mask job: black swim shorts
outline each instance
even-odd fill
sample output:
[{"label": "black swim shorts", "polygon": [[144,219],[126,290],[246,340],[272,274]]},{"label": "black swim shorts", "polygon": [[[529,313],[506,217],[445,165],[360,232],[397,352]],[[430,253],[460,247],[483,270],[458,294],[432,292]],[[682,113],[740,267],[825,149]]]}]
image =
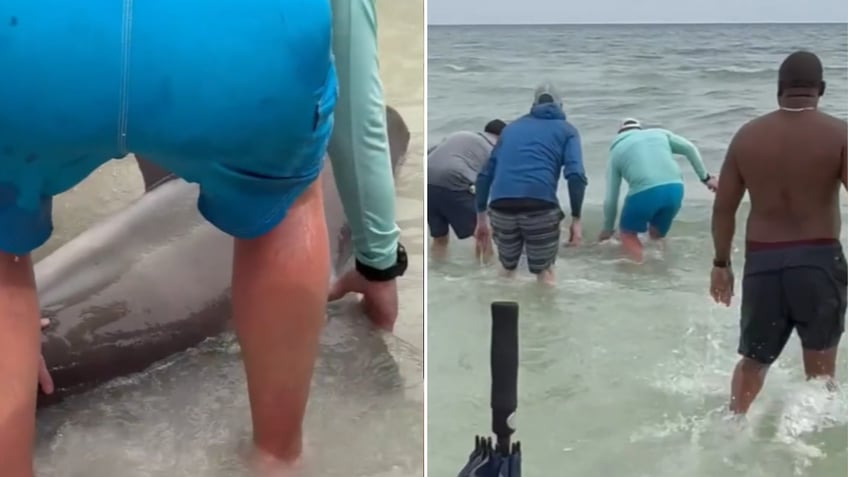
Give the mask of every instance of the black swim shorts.
[{"label": "black swim shorts", "polygon": [[791,335],[793,329],[797,330],[802,346],[805,350],[820,351],[836,347],[844,331],[848,286],[848,266],[841,246],[836,240],[831,243],[816,245],[800,245],[747,252],[742,283],[741,332],[738,352],[742,355],[764,364],[771,364],[777,359]]}]

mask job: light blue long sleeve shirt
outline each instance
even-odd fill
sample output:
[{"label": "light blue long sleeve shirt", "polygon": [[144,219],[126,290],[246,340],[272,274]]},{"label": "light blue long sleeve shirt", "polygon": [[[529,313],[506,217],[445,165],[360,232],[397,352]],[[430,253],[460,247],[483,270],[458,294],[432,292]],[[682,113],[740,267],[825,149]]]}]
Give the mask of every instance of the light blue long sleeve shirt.
[{"label": "light blue long sleeve shirt", "polygon": [[332,0],[333,26],[333,47],[339,84],[339,97],[334,111],[335,125],[328,149],[338,190],[351,231],[353,246],[357,261],[382,271],[396,264],[398,242],[400,231],[395,219],[395,193],[387,131],[382,85],[379,74],[377,43],[377,24],[375,0]]}]

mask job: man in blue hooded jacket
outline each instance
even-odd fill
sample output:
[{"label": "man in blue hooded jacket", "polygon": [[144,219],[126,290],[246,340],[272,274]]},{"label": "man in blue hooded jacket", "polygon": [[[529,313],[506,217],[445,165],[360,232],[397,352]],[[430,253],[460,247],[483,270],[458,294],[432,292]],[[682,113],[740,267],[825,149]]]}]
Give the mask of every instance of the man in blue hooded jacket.
[{"label": "man in blue hooded jacket", "polygon": [[492,237],[497,248],[499,260],[508,275],[517,268],[522,252],[526,253],[529,271],[537,276],[540,282],[552,284],[554,279],[553,268],[559,248],[560,224],[564,217],[557,195],[560,170],[568,185],[572,219],[570,229],[569,245],[578,245],[582,237],[580,217],[587,180],[583,164],[580,138],[577,129],[566,120],[560,96],[550,84],[543,84],[536,89],[530,113],[514,121],[504,128],[488,162],[476,181],[478,219],[475,234],[479,249],[485,250]]}]

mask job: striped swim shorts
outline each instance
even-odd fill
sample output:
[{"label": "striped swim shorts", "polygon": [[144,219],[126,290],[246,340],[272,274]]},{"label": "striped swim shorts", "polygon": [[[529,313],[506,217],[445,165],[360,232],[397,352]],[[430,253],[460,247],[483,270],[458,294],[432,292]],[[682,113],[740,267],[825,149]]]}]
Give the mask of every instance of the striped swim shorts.
[{"label": "striped swim shorts", "polygon": [[563,212],[558,208],[528,212],[515,212],[490,209],[489,214],[494,241],[498,251],[499,261],[506,270],[516,270],[522,253],[526,253],[529,271],[534,274],[538,274],[546,270],[554,265],[559,249],[560,233],[560,223],[565,217]]}]

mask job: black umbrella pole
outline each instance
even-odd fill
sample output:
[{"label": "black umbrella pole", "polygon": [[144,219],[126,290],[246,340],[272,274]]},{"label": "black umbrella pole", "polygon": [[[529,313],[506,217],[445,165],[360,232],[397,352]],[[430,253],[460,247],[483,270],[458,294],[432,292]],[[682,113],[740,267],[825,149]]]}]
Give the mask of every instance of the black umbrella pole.
[{"label": "black umbrella pole", "polygon": [[517,408],[518,348],[518,304],[514,302],[495,302],[491,304],[492,323],[491,346],[491,372],[492,384],[491,391],[492,429],[497,439],[497,450],[503,455],[510,455],[510,440],[514,430],[513,416]]}]

